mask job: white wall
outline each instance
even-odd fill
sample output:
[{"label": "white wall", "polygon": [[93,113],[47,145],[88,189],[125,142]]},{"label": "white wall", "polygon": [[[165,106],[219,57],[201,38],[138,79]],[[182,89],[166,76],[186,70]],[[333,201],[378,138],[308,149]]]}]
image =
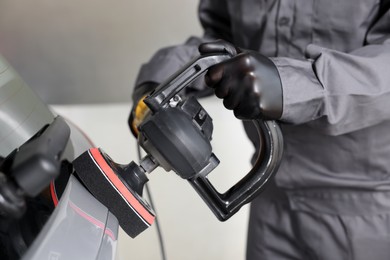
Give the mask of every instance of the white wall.
[{"label": "white wall", "polygon": [[51,103],[72,103],[126,101],[130,100],[131,90],[140,65],[148,60],[157,49],[163,46],[181,43],[191,35],[201,35],[201,29],[197,17],[197,0],[168,0],[164,1],[154,0],[118,0],[114,1],[100,0],[69,0],[65,1],[51,0],[1,0],[0,5],[0,51],[17,70],[22,76],[39,94],[43,98]]}]

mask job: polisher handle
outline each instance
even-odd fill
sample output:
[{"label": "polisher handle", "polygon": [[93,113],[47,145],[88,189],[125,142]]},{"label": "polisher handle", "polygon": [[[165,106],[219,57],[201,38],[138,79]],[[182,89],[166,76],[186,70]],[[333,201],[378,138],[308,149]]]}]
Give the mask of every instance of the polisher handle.
[{"label": "polisher handle", "polygon": [[211,53],[213,54],[201,55],[196,57],[191,61],[186,64],[183,68],[172,75],[165,81],[158,86],[151,94],[144,99],[144,102],[149,108],[153,113],[157,111],[168,104],[171,99],[183,89],[200,76],[207,71],[210,67],[228,59],[232,58],[232,55],[228,53]]},{"label": "polisher handle", "polygon": [[[205,130],[203,126],[197,123],[197,113],[190,113],[184,111],[184,102],[179,99],[176,103],[174,97],[196,79],[208,70],[212,66],[233,57],[231,53],[212,53],[204,55],[199,55],[157,87],[144,101],[152,112],[152,116],[139,127],[145,138],[140,141],[142,147],[163,165],[168,161],[170,165],[164,169],[172,169],[179,175],[188,180],[194,188],[218,218],[223,221],[229,218],[245,204],[251,201],[264,187],[272,175],[276,173],[282,156],[283,148],[283,138],[278,124],[274,121],[252,120],[262,143],[263,152],[259,156],[252,170],[226,192],[222,194],[217,191],[207,178],[208,173],[214,169],[218,163],[218,159],[207,149],[195,148],[197,143],[210,142],[212,130],[212,125]],[[175,111],[180,114],[183,112],[193,120],[177,123],[179,116],[167,111]],[[201,106],[191,101],[191,111],[205,111]],[[210,160],[194,160],[201,157],[193,154],[197,151],[201,151],[203,155],[207,155]],[[189,136],[189,130],[196,129],[200,134]],[[179,160],[178,158],[185,155],[191,159],[185,160]],[[184,162],[188,162],[189,167],[180,167]],[[168,151],[176,151],[177,156]],[[206,137],[206,131],[210,136]],[[169,107],[174,106],[175,110]],[[203,137],[194,138],[203,135]],[[160,120],[163,115],[164,119]]]},{"label": "polisher handle", "polygon": [[201,175],[189,180],[189,181],[193,187],[203,199],[219,220],[224,221],[228,219],[233,215],[244,205],[252,200],[257,194],[263,190],[269,180],[276,172],[280,164],[283,150],[283,137],[279,125],[274,121],[252,120],[253,124],[255,125],[260,138],[263,142],[264,148],[264,153],[258,155],[258,157],[254,166],[243,178],[223,194],[219,193],[214,187],[208,179],[206,175]]}]

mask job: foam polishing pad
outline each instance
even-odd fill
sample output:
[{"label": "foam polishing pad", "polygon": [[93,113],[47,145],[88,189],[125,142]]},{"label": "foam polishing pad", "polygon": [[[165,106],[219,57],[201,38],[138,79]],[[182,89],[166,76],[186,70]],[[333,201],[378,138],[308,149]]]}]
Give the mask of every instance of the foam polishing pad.
[{"label": "foam polishing pad", "polygon": [[[154,223],[155,215],[152,209],[148,204],[135,190],[131,188],[132,185],[127,182],[122,176],[136,174],[132,172],[139,168],[124,167],[120,167],[116,164],[101,150],[97,148],[92,148],[82,154],[72,162],[76,174],[93,196],[109,209],[117,218],[121,227],[127,234],[133,238],[142,232]],[[123,169],[129,169],[125,171]]]}]

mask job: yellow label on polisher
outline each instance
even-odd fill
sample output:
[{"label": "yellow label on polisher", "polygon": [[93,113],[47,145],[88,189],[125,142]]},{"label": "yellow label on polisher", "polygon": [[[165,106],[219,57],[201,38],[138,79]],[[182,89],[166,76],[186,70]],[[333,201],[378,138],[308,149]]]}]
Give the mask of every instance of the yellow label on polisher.
[{"label": "yellow label on polisher", "polygon": [[138,132],[138,127],[143,121],[149,113],[150,111],[150,110],[144,102],[146,95],[142,97],[138,102],[134,112],[134,118],[132,122],[131,126],[135,133],[138,135],[139,131]]}]

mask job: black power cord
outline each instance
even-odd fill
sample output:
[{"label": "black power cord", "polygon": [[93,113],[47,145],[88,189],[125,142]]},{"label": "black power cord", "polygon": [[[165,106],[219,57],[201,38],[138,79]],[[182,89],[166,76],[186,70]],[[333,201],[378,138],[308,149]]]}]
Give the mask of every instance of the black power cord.
[{"label": "black power cord", "polygon": [[[156,216],[155,223],[155,224],[157,231],[160,247],[162,260],[166,260],[167,259],[166,257],[165,248],[164,244],[161,229],[158,220]],[[157,216],[156,208],[155,207],[153,201],[152,196],[148,183],[145,184],[145,188],[148,198],[149,198],[149,202],[151,206],[154,210]],[[141,149],[139,144],[137,144],[138,159],[140,162],[142,157],[141,153]]]}]

